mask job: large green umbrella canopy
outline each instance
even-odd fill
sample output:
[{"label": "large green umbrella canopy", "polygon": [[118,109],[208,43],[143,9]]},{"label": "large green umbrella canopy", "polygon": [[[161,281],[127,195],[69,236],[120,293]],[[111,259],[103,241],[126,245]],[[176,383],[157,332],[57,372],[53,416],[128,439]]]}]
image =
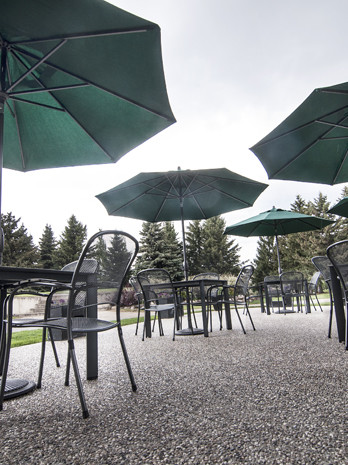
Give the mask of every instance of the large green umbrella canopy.
[{"label": "large green umbrella canopy", "polygon": [[110,215],[129,217],[151,222],[157,222],[181,220],[182,225],[185,274],[187,278],[187,268],[184,224],[184,220],[206,219],[230,211],[250,207],[268,185],[250,179],[232,172],[225,168],[216,169],[184,170],[179,169],[177,171],[141,173],[121,184],[103,193],[96,196],[103,204]]},{"label": "large green umbrella canopy", "polygon": [[1,63],[0,86],[0,171],[4,167],[21,171],[68,166],[111,163],[115,162],[127,152],[175,122],[168,100],[162,64],[160,30],[157,25],[117,8],[103,0],[1,0],[0,43]]},{"label": "large green umbrella canopy", "polygon": [[275,236],[277,252],[279,275],[281,272],[281,266],[279,252],[278,235],[285,235],[293,233],[318,230],[333,223],[333,221],[292,211],[284,210],[273,207],[272,209],[261,213],[258,215],[242,221],[226,228],[225,234],[247,237],[254,236]]},{"label": "large green umbrella canopy", "polygon": [[328,87],[315,89],[301,105],[270,133],[250,149],[260,160],[271,179],[277,179],[301,181],[334,185],[348,181],[348,82]]},{"label": "large green umbrella canopy", "polygon": [[336,204],[331,208],[328,211],[328,213],[330,213],[341,216],[346,217],[348,217],[348,197],[345,197],[342,199]]}]

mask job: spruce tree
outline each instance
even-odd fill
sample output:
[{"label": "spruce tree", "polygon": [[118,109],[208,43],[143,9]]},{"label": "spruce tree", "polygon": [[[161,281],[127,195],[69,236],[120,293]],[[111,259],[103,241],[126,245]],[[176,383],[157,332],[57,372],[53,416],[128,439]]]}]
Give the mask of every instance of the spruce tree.
[{"label": "spruce tree", "polygon": [[161,223],[157,223],[143,222],[140,234],[140,246],[138,255],[135,266],[135,273],[136,273],[143,269],[150,268],[163,268],[164,263],[163,250],[163,229]]},{"label": "spruce tree", "polygon": [[182,280],[184,276],[183,271],[183,253],[182,246],[179,241],[174,226],[172,222],[166,222],[163,229],[163,251],[164,263],[163,267],[168,271],[171,277],[174,281]]},{"label": "spruce tree", "polygon": [[46,224],[45,228],[41,237],[39,240],[39,254],[40,252],[39,265],[40,267],[46,269],[54,269],[57,267],[55,259],[57,242],[54,236],[53,230],[50,225]]},{"label": "spruce tree", "polygon": [[230,240],[227,235],[224,235],[226,224],[224,219],[220,215],[208,219],[204,222],[202,230],[202,264],[203,272],[215,272],[219,274],[238,274],[240,267],[240,258],[239,254],[240,248],[234,239]]},{"label": "spruce tree", "polygon": [[87,238],[87,227],[80,222],[76,219],[75,215],[72,215],[69,219],[67,225],[64,230],[59,240],[58,247],[55,259],[56,259],[57,266],[61,268],[67,264],[72,262],[78,259],[80,255]]},{"label": "spruce tree", "polygon": [[253,263],[255,270],[253,276],[253,282],[258,283],[263,281],[265,276],[278,275],[278,264],[275,240],[274,236],[262,236],[258,238],[257,246],[256,257]]},{"label": "spruce tree", "polygon": [[4,234],[4,248],[2,261],[2,265],[6,266],[27,267],[35,267],[38,265],[39,253],[37,247],[34,245],[32,236],[28,234],[27,230],[23,224],[19,225],[21,218],[16,219],[12,212],[2,215],[1,222]]},{"label": "spruce tree", "polygon": [[200,220],[195,220],[190,222],[186,232],[186,249],[188,266],[190,275],[193,276],[203,272],[202,257],[203,244],[202,241],[202,226]]}]

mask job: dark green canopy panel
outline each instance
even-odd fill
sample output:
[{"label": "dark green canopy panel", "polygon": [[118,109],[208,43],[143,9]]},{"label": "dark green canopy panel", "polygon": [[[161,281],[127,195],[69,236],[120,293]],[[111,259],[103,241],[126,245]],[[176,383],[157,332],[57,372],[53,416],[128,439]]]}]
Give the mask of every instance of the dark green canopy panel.
[{"label": "dark green canopy panel", "polygon": [[117,161],[126,153],[175,122],[168,100],[162,63],[160,29],[156,24],[128,13],[102,0],[2,0],[0,20],[1,73],[0,107],[4,103],[4,130],[3,167],[24,171],[55,167],[110,163]]},{"label": "dark green canopy panel", "polygon": [[330,213],[345,217],[348,217],[348,197],[345,197],[342,199],[336,204],[331,208],[328,211],[328,213]]},{"label": "dark green canopy panel", "polygon": [[269,134],[251,148],[253,152],[260,160],[271,179],[277,179],[301,181],[334,185],[348,181],[348,82],[329,87],[315,89],[303,103],[287,118]]}]

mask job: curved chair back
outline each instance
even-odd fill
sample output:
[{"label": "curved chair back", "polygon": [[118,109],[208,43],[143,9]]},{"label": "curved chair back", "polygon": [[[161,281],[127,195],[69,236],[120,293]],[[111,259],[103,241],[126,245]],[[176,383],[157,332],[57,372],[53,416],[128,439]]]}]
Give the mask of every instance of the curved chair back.
[{"label": "curved chair back", "polygon": [[328,285],[330,287],[331,278],[329,266],[331,265],[331,263],[330,259],[326,256],[316,256],[311,259],[311,260],[316,269],[320,272],[324,280]]},{"label": "curved chair back", "polygon": [[347,292],[348,288],[348,240],[344,240],[331,245],[327,250],[327,255],[329,260],[334,267],[340,279],[345,292]]},{"label": "curved chair back", "polygon": [[246,296],[248,292],[249,284],[251,277],[254,272],[254,267],[251,265],[247,265],[242,267],[236,281],[235,286],[235,291],[236,295],[241,295]]},{"label": "curved chair back", "polygon": [[294,271],[290,271],[284,272],[280,275],[280,280],[281,290],[283,295],[290,294],[300,294],[304,292],[304,276],[302,272]]},{"label": "curved chair back", "polygon": [[145,307],[148,308],[153,304],[155,305],[172,303],[176,303],[176,297],[171,278],[169,273],[164,269],[151,268],[140,271],[136,276],[141,287],[145,303]]}]

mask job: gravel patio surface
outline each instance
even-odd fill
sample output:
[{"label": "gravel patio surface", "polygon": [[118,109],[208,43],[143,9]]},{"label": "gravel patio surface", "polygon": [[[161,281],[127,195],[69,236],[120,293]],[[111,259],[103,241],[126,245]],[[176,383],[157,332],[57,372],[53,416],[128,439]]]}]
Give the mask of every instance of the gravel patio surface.
[{"label": "gravel patio surface", "polygon": [[[0,414],[0,465],[44,465],[187,464],[289,464],[348,465],[347,440],[347,410],[348,354],[337,340],[334,320],[332,340],[327,338],[328,306],[322,313],[314,310],[311,314],[261,314],[259,309],[251,310],[257,330],[253,331],[246,319],[247,335],[243,334],[233,313],[233,331],[219,330],[216,318],[213,333],[207,338],[196,336],[177,337],[174,343],[171,338],[172,320],[165,320],[165,337],[159,337],[157,330],[152,338],[141,342],[141,336],[134,336],[135,325],[124,327],[125,340],[138,387],[137,393],[132,392],[116,333],[110,331],[99,336],[99,380],[83,382],[91,416],[86,421],[82,417],[76,387],[72,379],[70,387],[64,387],[64,372],[66,353],[66,341],[57,342],[62,368],[55,368],[52,352],[48,345],[42,389],[22,397],[5,402],[4,409]],[[40,344],[12,349],[9,377],[36,378],[39,359]],[[80,337],[76,343],[82,377],[85,377],[85,341]]]}]

